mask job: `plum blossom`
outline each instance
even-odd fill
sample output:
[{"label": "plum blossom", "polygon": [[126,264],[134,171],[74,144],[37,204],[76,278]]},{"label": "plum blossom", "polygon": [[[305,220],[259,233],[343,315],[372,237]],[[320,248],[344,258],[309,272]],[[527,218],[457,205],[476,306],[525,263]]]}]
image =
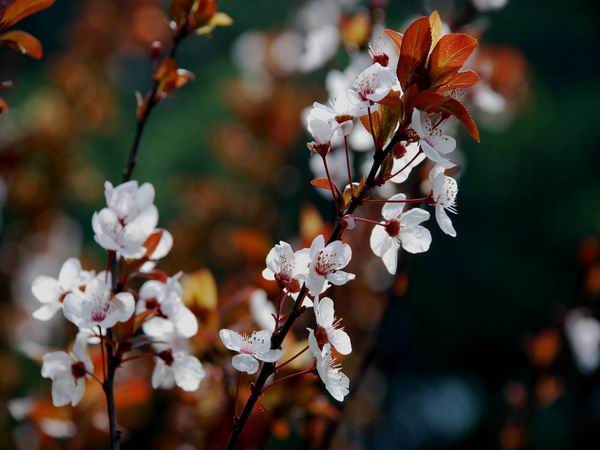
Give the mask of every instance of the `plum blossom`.
[{"label": "plum blossom", "polygon": [[332,298],[326,297],[320,300],[315,297],[314,310],[317,327],[315,335],[320,344],[330,343],[337,352],[343,355],[347,355],[351,353],[352,349],[350,338],[340,325],[340,320],[336,319],[334,309],[334,304]]},{"label": "plum blossom", "polygon": [[33,312],[33,318],[44,321],[50,320],[63,306],[63,301],[67,294],[75,290],[80,291],[85,284],[94,277],[94,271],[83,271],[80,263],[77,258],[69,258],[64,263],[59,273],[58,279],[47,276],[40,276],[35,279],[31,288],[33,294],[43,305]]},{"label": "plum blossom", "polygon": [[375,103],[385,98],[398,82],[395,72],[388,67],[384,67],[378,63],[374,63],[358,75],[351,89],[347,91],[348,97],[353,106],[354,116],[361,116],[367,114],[370,107],[373,112],[377,109]]},{"label": "plum blossom", "polygon": [[445,168],[450,168],[455,166],[455,164],[443,156],[448,154],[455,150],[456,146],[456,140],[451,136],[444,134],[444,129],[443,125],[433,126],[432,122],[426,112],[421,111],[414,109],[412,116],[412,127],[420,137],[419,141],[420,147],[429,159]]},{"label": "plum blossom", "polygon": [[41,373],[43,378],[50,378],[52,381],[52,401],[54,405],[58,407],[70,404],[75,407],[80,401],[84,393],[85,387],[85,378],[89,376],[93,373],[93,365],[91,360],[86,353],[86,348],[87,336],[79,335],[76,338],[72,353],[67,353],[62,351],[46,353],[43,357],[43,363]]},{"label": "plum blossom", "polygon": [[436,220],[441,230],[452,237],[456,237],[456,232],[449,217],[446,212],[446,210],[456,213],[456,198],[458,190],[458,186],[455,179],[444,174],[444,168],[440,166],[435,166],[430,172],[429,177],[432,184],[432,197],[435,203],[435,212]]},{"label": "plum blossom", "polygon": [[137,181],[129,181],[114,188],[108,180],[105,184],[105,195],[108,206],[99,212],[95,212],[92,218],[92,223],[95,241],[105,249],[115,251],[120,255],[126,258],[139,258],[145,255],[146,249],[143,245],[154,230],[158,221],[158,211],[154,204],[154,189],[151,184],[145,183],[138,187]]},{"label": "plum blossom", "polygon": [[155,315],[143,322],[142,329],[146,335],[157,338],[161,338],[174,332],[188,338],[194,336],[198,330],[198,322],[196,317],[182,300],[183,289],[179,281],[181,274],[177,274],[165,282],[150,280],[144,283],[140,289],[136,310],[137,314],[147,311],[153,311]]},{"label": "plum blossom", "polygon": [[189,392],[197,390],[201,382],[206,374],[201,363],[198,358],[184,351],[168,348],[157,353],[155,360],[155,366],[153,371],[151,380],[153,388],[171,389],[176,385],[183,390]]},{"label": "plum blossom", "polygon": [[348,377],[342,372],[340,367],[332,355],[331,350],[331,344],[328,343],[324,344],[322,350],[319,346],[313,330],[309,329],[309,336],[308,341],[310,350],[316,361],[316,368],[319,376],[325,385],[327,391],[331,394],[333,398],[339,401],[343,401],[345,396],[349,393],[349,388],[350,382]]},{"label": "plum blossom", "polygon": [[296,292],[300,287],[300,282],[304,281],[308,275],[308,269],[310,258],[308,249],[304,249],[294,252],[288,242],[280,241],[280,243],[275,245],[269,252],[266,258],[266,267],[262,273],[263,277],[268,280],[276,280],[281,288],[285,288],[289,291]]},{"label": "plum blossom", "polygon": [[420,164],[426,157],[424,153],[418,153],[421,152],[417,143],[411,143],[405,146],[406,151],[405,155],[394,160],[391,173],[393,174],[401,170],[403,170],[393,177],[388,180],[396,184],[403,183],[408,178],[412,170]]},{"label": "plum blossom", "polygon": [[323,118],[319,118],[309,115],[307,122],[307,129],[314,139],[314,141],[307,144],[307,146],[312,154],[318,154],[324,157],[329,151],[331,147],[331,140],[336,129],[333,123]]},{"label": "plum blossom", "polygon": [[254,320],[260,328],[270,331],[275,331],[276,322],[275,318],[276,310],[273,304],[268,300],[266,291],[257,288],[250,296],[250,311]]},{"label": "plum blossom", "polygon": [[350,246],[338,240],[331,243],[326,246],[323,235],[318,235],[312,242],[310,249],[310,264],[308,277],[306,281],[306,285],[312,295],[316,297],[320,295],[327,280],[334,285],[342,285],[355,278],[355,275],[341,270],[348,265],[352,256],[352,251]]},{"label": "plum blossom", "polygon": [[[374,37],[369,44],[369,55],[374,63],[378,63],[384,67],[387,67],[391,69],[395,72],[399,61],[399,52],[390,38],[381,29],[374,33]],[[401,90],[399,82],[395,89],[396,90]]]},{"label": "plum blossom", "polygon": [[135,307],[135,302],[133,296],[129,293],[124,292],[118,293],[111,297],[111,289],[109,281],[104,274],[99,274],[96,278],[92,279],[86,286],[84,292],[74,291],[67,295],[65,299],[63,311],[66,318],[77,326],[82,329],[99,327],[104,328],[109,328],[113,326],[118,322],[126,322],[133,314]]},{"label": "plum blossom", "polygon": [[232,365],[236,370],[250,374],[254,374],[258,369],[259,365],[259,361],[270,362],[274,362],[280,359],[284,351],[277,349],[273,350],[270,348],[271,342],[271,332],[266,330],[258,331],[253,332],[250,336],[242,335],[232,330],[226,329],[221,329],[219,333],[221,340],[226,348],[239,353],[232,358]]},{"label": "plum blossom", "polygon": [[[385,220],[373,228],[370,239],[371,248],[376,256],[381,257],[389,273],[394,275],[397,269],[398,249],[403,248],[410,253],[419,253],[427,251],[431,243],[431,234],[426,228],[420,225],[421,222],[428,220],[430,216],[428,212],[419,208],[415,208],[403,213],[405,203],[399,202],[391,202],[384,205],[382,209],[382,215]],[[401,193],[391,197],[389,201],[406,200],[405,194]]]},{"label": "plum blossom", "polygon": [[337,135],[350,136],[353,130],[353,109],[345,93],[342,95],[334,98],[326,105],[316,102],[314,102],[307,117],[307,121],[309,124],[311,120],[316,119],[324,120],[331,124],[332,127]]}]

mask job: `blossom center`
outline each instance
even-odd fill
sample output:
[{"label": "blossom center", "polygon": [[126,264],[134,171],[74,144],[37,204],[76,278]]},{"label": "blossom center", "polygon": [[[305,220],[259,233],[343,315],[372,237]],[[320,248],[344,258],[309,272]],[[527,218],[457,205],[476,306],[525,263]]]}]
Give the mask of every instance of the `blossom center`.
[{"label": "blossom center", "polygon": [[324,276],[336,270],[336,267],[332,259],[334,259],[336,255],[334,254],[327,254],[322,251],[317,255],[317,260],[315,266],[315,270],[319,275]]},{"label": "blossom center", "polygon": [[389,220],[385,225],[385,229],[389,236],[394,237],[398,236],[400,232],[400,224],[398,220],[392,219],[394,220]]},{"label": "blossom center", "polygon": [[158,352],[158,356],[167,366],[171,366],[173,364],[174,360],[173,354],[171,349],[166,349],[168,350],[164,350],[159,353]]},{"label": "blossom center", "polygon": [[82,378],[83,377],[87,374],[87,370],[84,363],[81,361],[77,361],[71,365],[71,370],[72,376],[76,379]]}]

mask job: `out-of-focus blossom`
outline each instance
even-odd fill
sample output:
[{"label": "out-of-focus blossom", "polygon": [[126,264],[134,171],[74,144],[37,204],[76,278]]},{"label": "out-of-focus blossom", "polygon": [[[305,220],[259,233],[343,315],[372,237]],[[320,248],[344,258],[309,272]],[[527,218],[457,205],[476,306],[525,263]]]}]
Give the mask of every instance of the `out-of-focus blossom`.
[{"label": "out-of-focus blossom", "polygon": [[91,359],[87,356],[86,351],[87,336],[78,336],[75,341],[72,354],[61,351],[44,354],[41,374],[45,378],[50,378],[52,381],[52,401],[55,406],[63,406],[69,404],[76,406],[82,398],[85,388],[85,378],[93,372],[93,365]]},{"label": "out-of-focus blossom", "polygon": [[93,271],[86,271],[82,270],[80,262],[77,258],[69,258],[64,263],[59,273],[58,279],[43,275],[35,279],[31,288],[33,294],[43,305],[33,312],[33,317],[39,320],[46,321],[52,318],[63,306],[63,301],[66,295],[75,290],[80,291],[95,275]]},{"label": "out-of-focus blossom", "polygon": [[176,332],[187,338],[194,336],[198,330],[198,322],[196,317],[192,312],[185,304],[182,299],[183,289],[179,281],[180,273],[164,282],[153,280],[145,282],[140,289],[139,294],[139,300],[135,311],[139,314],[145,311],[152,311],[154,315],[145,321],[142,326],[143,331],[149,336],[157,338],[161,338]]},{"label": "out-of-focus blossom", "polygon": [[312,295],[316,296],[320,295],[327,280],[334,285],[342,285],[355,278],[355,275],[341,270],[349,264],[352,256],[352,250],[350,246],[338,240],[330,243],[326,247],[323,235],[318,235],[312,242],[310,249],[310,259],[309,274],[306,281],[306,285]]},{"label": "out-of-focus blossom", "polygon": [[154,230],[158,221],[158,212],[154,204],[154,189],[151,184],[146,183],[138,187],[137,181],[129,181],[114,188],[108,180],[105,184],[105,195],[108,207],[103,209],[99,212],[94,213],[92,221],[96,242],[105,249],[115,251],[120,255],[126,258],[139,258],[145,255],[147,249],[142,245]]},{"label": "out-of-focus blossom", "polygon": [[113,326],[118,322],[126,322],[133,314],[135,307],[135,302],[133,297],[130,293],[124,292],[118,293],[111,297],[111,287],[104,274],[100,274],[85,285],[85,292],[76,291],[69,293],[65,298],[63,311],[66,318],[80,328],[93,328],[98,327],[105,328],[109,328]]},{"label": "out-of-focus blossom", "polygon": [[274,305],[268,300],[266,292],[261,289],[256,289],[250,296],[250,310],[254,320],[260,328],[269,331],[275,331],[276,322],[274,317],[276,313]]},{"label": "out-of-focus blossom", "polygon": [[444,124],[435,127],[431,120],[425,112],[414,109],[412,117],[412,128],[416,131],[420,138],[419,143],[422,150],[429,159],[445,168],[450,168],[456,165],[443,156],[452,152],[456,147],[456,142],[454,138],[448,135],[444,134]]},{"label": "out-of-focus blossom", "polygon": [[269,252],[266,258],[266,267],[262,273],[263,277],[268,280],[276,280],[280,286],[293,292],[299,289],[300,282],[304,281],[308,275],[308,269],[310,258],[308,249],[304,249],[294,252],[288,242],[280,241],[280,243],[275,245]]},{"label": "out-of-focus blossom", "polygon": [[352,351],[351,341],[349,336],[340,325],[340,321],[335,318],[334,303],[332,299],[328,297],[324,297],[323,299],[319,300],[315,298],[314,306],[314,310],[317,327],[315,335],[319,343],[330,343],[336,351],[343,355],[349,355]]},{"label": "out-of-focus blossom", "polygon": [[405,194],[401,193],[391,197],[389,201],[400,201],[385,204],[382,209],[382,215],[385,220],[379,225],[374,226],[370,238],[370,245],[375,255],[381,257],[390,274],[395,274],[397,268],[398,252],[400,247],[411,253],[419,253],[427,251],[431,243],[431,233],[419,223],[428,220],[430,216],[428,212],[419,208],[415,208],[403,213],[405,203],[401,202],[406,199]]},{"label": "out-of-focus blossom", "polygon": [[244,336],[232,330],[226,329],[222,329],[219,333],[220,339],[226,348],[239,353],[232,358],[232,365],[236,370],[250,374],[254,374],[258,369],[259,365],[259,361],[270,362],[274,362],[281,358],[283,351],[278,349],[274,350],[270,349],[271,341],[271,332],[266,330],[258,331],[253,332],[250,336]]},{"label": "out-of-focus blossom", "polygon": [[205,376],[205,372],[201,363],[195,356],[191,355],[184,351],[169,348],[159,352],[155,360],[155,366],[152,375],[152,384],[153,388],[171,389],[176,385],[184,391],[196,391]]},{"label": "out-of-focus blossom", "polygon": [[349,393],[350,382],[348,377],[343,373],[333,357],[331,353],[331,344],[328,343],[324,344],[322,350],[319,346],[313,330],[309,330],[309,336],[308,341],[310,350],[316,361],[316,366],[317,372],[327,390],[333,398],[339,401],[343,401],[345,396]]},{"label": "out-of-focus blossom", "polygon": [[368,113],[368,107],[373,112],[378,108],[375,103],[386,97],[392,89],[398,82],[395,72],[388,67],[384,67],[378,63],[375,63],[359,74],[353,84],[352,88],[346,92],[354,108],[354,116],[362,116]]},{"label": "out-of-focus blossom", "polygon": [[567,317],[565,323],[565,332],[572,349],[575,359],[576,364],[583,373],[589,374],[595,371],[600,363],[600,322],[583,309],[577,309],[570,312]]},{"label": "out-of-focus blossom", "polygon": [[473,4],[477,9],[481,11],[485,11],[496,10],[504,8],[508,2],[508,0],[471,0]]},{"label": "out-of-focus blossom", "polygon": [[456,233],[451,220],[447,214],[446,210],[450,211],[456,214],[456,198],[458,191],[458,185],[455,179],[445,175],[444,168],[438,165],[433,168],[429,174],[429,178],[432,185],[432,194],[435,205],[435,212],[436,220],[442,231],[450,236],[455,237]]},{"label": "out-of-focus blossom", "polygon": [[298,62],[300,71],[303,72],[310,72],[321,67],[335,56],[339,45],[340,35],[338,28],[335,24],[325,24],[327,25],[310,30],[306,36],[304,44],[305,50]]}]

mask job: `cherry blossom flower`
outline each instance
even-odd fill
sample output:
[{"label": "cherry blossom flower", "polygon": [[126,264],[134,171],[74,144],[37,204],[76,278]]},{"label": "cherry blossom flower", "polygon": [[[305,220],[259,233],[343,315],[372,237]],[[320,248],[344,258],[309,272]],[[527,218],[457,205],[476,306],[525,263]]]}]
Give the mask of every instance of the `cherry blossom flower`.
[{"label": "cherry blossom flower", "polygon": [[167,348],[157,353],[155,360],[155,366],[153,371],[151,380],[153,388],[171,389],[176,385],[184,391],[196,391],[205,376],[205,372],[201,363],[198,358],[184,351]]},{"label": "cherry blossom flower", "polygon": [[[305,53],[301,55],[298,61],[299,68],[301,72],[310,72],[321,67],[334,56],[338,48],[340,38],[339,34],[339,30],[336,24],[326,24],[308,32],[305,39]],[[286,59],[287,55],[282,58]]]},{"label": "cherry blossom flower", "polygon": [[372,112],[378,108],[375,103],[385,98],[392,89],[398,82],[395,72],[387,67],[383,67],[380,63],[375,63],[358,75],[351,89],[347,91],[348,97],[353,106],[355,116],[361,116],[367,114],[369,106]]},{"label": "cherry blossom flower", "polygon": [[325,240],[323,235],[318,235],[312,242],[310,249],[310,259],[309,274],[306,281],[306,285],[312,295],[316,296],[320,295],[327,280],[335,285],[342,285],[355,278],[354,274],[345,272],[341,270],[348,265],[352,256],[352,251],[350,246],[338,240],[331,243],[325,246]]},{"label": "cherry blossom flower", "polygon": [[576,364],[583,373],[589,374],[595,371],[600,364],[600,322],[596,319],[586,310],[582,308],[578,308],[569,313],[565,321],[565,333],[573,352]]},{"label": "cherry blossom flower", "polygon": [[43,357],[43,363],[41,373],[43,378],[50,378],[52,381],[52,401],[55,406],[59,407],[69,404],[76,406],[82,398],[85,388],[85,378],[89,376],[93,373],[93,365],[91,360],[86,353],[86,346],[87,336],[83,336],[77,335],[71,354],[62,351],[46,353]]},{"label": "cherry blossom flower", "polygon": [[257,288],[250,296],[250,311],[254,320],[260,328],[273,332],[275,330],[276,322],[274,317],[276,313],[276,310],[273,304],[268,300],[266,291]]},{"label": "cherry blossom flower", "polygon": [[[431,233],[419,223],[428,220],[430,216],[428,212],[419,208],[415,208],[403,213],[405,203],[397,203],[386,203],[382,209],[382,215],[385,220],[380,223],[384,226],[378,225],[374,226],[370,238],[370,245],[375,255],[381,257],[389,273],[394,275],[397,269],[398,249],[403,248],[410,253],[419,253],[427,251],[431,243]],[[389,200],[406,200],[406,195],[401,193],[391,197]]]},{"label": "cherry blossom flower", "polygon": [[[399,52],[390,38],[380,29],[375,34],[369,45],[369,54],[373,63],[378,63],[384,67],[387,67],[396,72],[399,59]],[[397,90],[400,90],[400,85],[398,81]]]},{"label": "cherry blossom flower", "polygon": [[129,181],[114,188],[108,180],[105,184],[105,195],[108,207],[93,214],[92,223],[96,242],[105,249],[115,251],[125,258],[139,258],[145,255],[147,249],[142,245],[154,230],[158,221],[158,212],[153,203],[154,199],[154,189],[151,184],[146,183],[138,187],[137,181]]},{"label": "cherry blossom flower", "polygon": [[275,245],[269,252],[266,258],[266,267],[262,273],[263,277],[268,280],[276,280],[281,287],[293,292],[298,291],[300,287],[300,282],[304,281],[308,275],[308,269],[310,258],[308,249],[304,249],[294,252],[288,242],[280,241],[280,243]]},{"label": "cherry blossom flower", "polygon": [[94,277],[94,272],[82,270],[80,262],[77,258],[69,258],[64,263],[59,273],[58,279],[47,276],[40,276],[35,279],[31,288],[34,295],[43,305],[33,312],[33,317],[39,320],[46,321],[51,319],[63,306],[63,301],[66,295],[75,290],[80,290],[90,280]]},{"label": "cherry blossom flower", "polygon": [[412,128],[416,131],[420,138],[420,147],[429,159],[445,168],[450,168],[456,165],[441,155],[447,155],[456,149],[456,142],[454,138],[445,134],[443,124],[434,128],[431,120],[426,112],[421,111],[414,109],[412,116]]},{"label": "cherry blossom flower", "polygon": [[339,133],[343,136],[350,136],[353,130],[353,108],[346,94],[344,94],[331,100],[329,105],[325,105],[317,102],[314,102],[312,107],[309,112],[307,119],[308,124],[312,120],[317,119],[324,120],[330,123],[335,133]]},{"label": "cherry blossom flower", "polygon": [[319,346],[313,330],[309,329],[309,336],[308,341],[310,350],[316,361],[316,368],[319,376],[325,385],[327,391],[331,394],[333,398],[339,401],[343,401],[345,396],[349,393],[349,388],[350,382],[348,377],[342,372],[340,367],[332,355],[331,350],[331,344],[328,343],[324,344],[322,350]]},{"label": "cherry blossom flower", "polygon": [[313,117],[309,117],[307,123],[307,128],[309,132],[313,137],[314,141],[307,144],[308,147],[311,153],[325,156],[329,151],[331,147],[331,140],[336,129],[334,125],[326,119]]},{"label": "cherry blossom flower", "polygon": [[314,306],[314,310],[317,327],[315,331],[316,340],[321,344],[330,343],[335,349],[339,353],[346,356],[352,352],[352,348],[349,335],[340,326],[340,320],[336,320],[333,299],[326,297],[320,300],[315,298]]},{"label": "cherry blossom flower", "polygon": [[136,307],[136,313],[139,314],[147,310],[153,311],[155,315],[146,320],[142,326],[144,333],[149,336],[157,338],[161,338],[174,332],[180,333],[183,337],[192,337],[198,332],[198,322],[196,317],[192,312],[184,303],[182,297],[183,289],[179,281],[181,274],[178,274],[164,282],[152,280],[145,282],[140,289],[139,294],[139,300]]},{"label": "cherry blossom flower", "polygon": [[405,146],[406,152],[404,156],[393,160],[392,174],[400,172],[389,180],[393,183],[399,184],[404,182],[409,176],[412,170],[420,164],[426,157],[424,153],[418,153],[421,152],[417,143],[411,143]]},{"label": "cherry blossom flower", "polygon": [[250,336],[241,335],[232,330],[226,329],[221,329],[219,333],[221,340],[226,348],[239,353],[232,358],[232,365],[236,370],[250,374],[254,374],[258,369],[259,365],[259,361],[270,362],[274,362],[281,358],[283,351],[277,349],[273,350],[270,348],[271,342],[271,332],[266,330],[258,331],[253,332]]},{"label": "cherry blossom flower", "polygon": [[435,166],[430,172],[429,177],[432,184],[432,196],[435,203],[435,212],[436,220],[441,230],[452,237],[456,237],[456,232],[449,217],[446,212],[446,210],[456,213],[456,198],[458,190],[458,186],[455,179],[444,174],[444,168],[440,166]]},{"label": "cherry blossom flower", "polygon": [[135,302],[133,296],[129,293],[124,292],[118,293],[111,297],[111,290],[110,283],[103,274],[99,274],[96,278],[92,279],[86,286],[84,292],[76,291],[72,292],[66,296],[64,303],[64,314],[66,318],[80,328],[94,328],[99,326],[102,328],[109,328],[113,326],[118,322],[126,322],[133,314],[135,307]]}]

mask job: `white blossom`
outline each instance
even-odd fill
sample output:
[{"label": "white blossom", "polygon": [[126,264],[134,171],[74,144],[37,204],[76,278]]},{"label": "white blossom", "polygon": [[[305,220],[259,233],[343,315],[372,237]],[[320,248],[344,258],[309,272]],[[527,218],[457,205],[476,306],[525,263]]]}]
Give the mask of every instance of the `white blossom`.
[{"label": "white blossom", "polygon": [[349,336],[340,325],[340,321],[336,319],[333,300],[329,297],[325,297],[319,300],[315,297],[314,308],[315,318],[317,323],[316,336],[320,342],[322,338],[334,347],[337,352],[343,355],[349,355],[352,351],[351,341]]},{"label": "white blossom", "polygon": [[41,373],[44,378],[50,378],[52,381],[52,403],[57,407],[69,404],[76,406],[80,401],[84,393],[85,387],[85,378],[89,376],[93,373],[93,365],[91,360],[86,353],[86,346],[87,336],[82,336],[78,335],[71,354],[62,351],[46,353],[43,357],[43,363]]},{"label": "white blossom", "polygon": [[566,336],[571,346],[575,361],[580,370],[586,374],[591,374],[597,369],[600,363],[600,322],[592,316],[583,307],[570,312],[565,321],[565,330]]},{"label": "white blossom", "polygon": [[250,311],[254,320],[260,328],[264,329],[271,332],[275,330],[276,322],[274,317],[276,313],[276,310],[273,304],[268,300],[266,292],[260,288],[251,293],[250,298]]},{"label": "white blossom", "polygon": [[394,71],[387,67],[384,67],[378,63],[375,63],[358,75],[351,89],[347,91],[348,97],[353,106],[355,116],[362,116],[368,113],[369,106],[372,112],[376,110],[375,102],[380,101],[387,96],[394,86],[396,86],[398,80]]},{"label": "white blossom", "polygon": [[313,330],[309,329],[309,336],[308,341],[310,350],[316,361],[316,368],[319,376],[325,385],[326,388],[333,398],[339,401],[343,401],[345,396],[349,393],[349,378],[342,372],[340,367],[336,362],[331,352],[331,345],[327,342],[321,350],[314,334]]},{"label": "white blossom", "polygon": [[184,391],[196,391],[205,376],[205,372],[201,363],[196,357],[184,351],[169,348],[158,352],[155,361],[155,366],[153,371],[151,380],[153,388],[171,389],[176,385]]},{"label": "white blossom", "polygon": [[129,293],[124,292],[118,293],[111,297],[111,289],[109,281],[104,274],[99,274],[96,278],[92,279],[86,286],[84,292],[76,291],[72,292],[65,297],[63,312],[66,318],[80,328],[109,328],[113,326],[118,322],[126,322],[133,314],[135,307],[135,302],[133,296]]},{"label": "white blossom", "polygon": [[310,249],[310,259],[309,274],[306,281],[306,285],[312,295],[316,296],[320,295],[327,280],[334,285],[342,285],[355,278],[355,275],[341,270],[348,265],[352,256],[352,251],[349,245],[337,240],[325,246],[325,241],[323,235],[318,235],[312,242]]},{"label": "white blossom", "polygon": [[445,168],[450,168],[455,166],[455,164],[443,156],[448,154],[455,150],[456,146],[456,141],[453,137],[449,136],[444,133],[444,124],[440,124],[435,128],[426,112],[421,111],[414,109],[412,117],[412,128],[416,131],[420,138],[419,143],[422,150],[429,159]]},{"label": "white blossom", "polygon": [[440,166],[435,166],[430,172],[429,176],[432,186],[432,196],[435,203],[435,214],[437,222],[443,232],[453,237],[456,237],[456,232],[449,217],[446,212],[446,210],[456,213],[456,198],[458,190],[458,186],[455,179],[444,174],[444,168]]},{"label": "white blossom", "polygon": [[85,285],[90,280],[94,277],[94,272],[82,270],[80,262],[77,258],[69,258],[64,263],[59,273],[58,279],[47,276],[40,276],[35,279],[31,287],[33,295],[42,303],[42,306],[33,312],[33,317],[39,320],[46,321],[52,318],[63,306],[63,301],[66,295],[75,290],[80,291]]},{"label": "white blossom", "polygon": [[[370,238],[370,245],[375,255],[381,257],[390,274],[395,274],[397,268],[398,250],[402,248],[411,253],[419,253],[427,251],[431,243],[431,234],[426,228],[420,225],[421,222],[428,220],[430,216],[428,212],[419,208],[415,208],[403,213],[405,203],[399,202],[391,202],[385,204],[382,209],[382,215],[385,220],[379,225],[374,226]],[[406,200],[406,195],[401,193],[393,196],[388,200]]]},{"label": "white blossom", "polygon": [[278,349],[273,350],[270,348],[271,344],[271,332],[266,330],[258,331],[253,332],[250,336],[242,335],[232,330],[226,329],[221,329],[219,333],[220,338],[226,348],[239,353],[232,358],[232,365],[236,370],[250,374],[254,374],[258,369],[259,365],[259,361],[270,362],[274,362],[281,358],[283,351]]},{"label": "white blossom", "polygon": [[269,252],[266,258],[266,267],[262,273],[263,277],[268,280],[275,280],[283,287],[290,288],[290,284],[295,281],[298,288],[298,284],[306,279],[308,275],[308,269],[310,258],[308,249],[304,249],[294,252],[289,244],[284,241],[279,241]]}]

